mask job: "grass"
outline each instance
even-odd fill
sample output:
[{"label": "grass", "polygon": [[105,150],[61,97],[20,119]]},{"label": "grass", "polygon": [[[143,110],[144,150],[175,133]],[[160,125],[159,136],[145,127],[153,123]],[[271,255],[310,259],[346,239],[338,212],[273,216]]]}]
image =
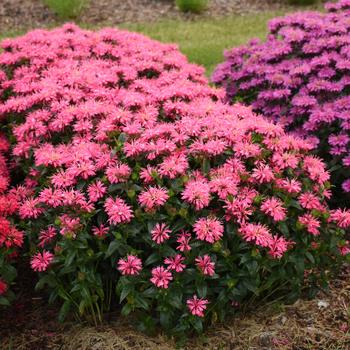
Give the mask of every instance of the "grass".
[{"label": "grass", "polygon": [[[122,28],[142,33],[162,42],[166,42],[177,43],[184,54],[188,57],[191,62],[203,65],[206,69],[209,76],[217,64],[223,60],[223,50],[243,44],[255,37],[264,38],[267,31],[267,24],[268,20],[284,13],[268,12],[263,13],[240,16],[231,16],[220,19],[203,19],[196,21],[182,21],[169,20],[152,23],[126,23],[118,26]],[[0,38],[11,37],[24,33],[13,31],[0,33]],[[88,27],[82,23],[79,23],[82,27]],[[89,26],[88,28],[94,29]]]},{"label": "grass", "polygon": [[156,23],[144,24],[124,24],[119,27],[142,33],[162,42],[170,42],[177,43],[182,51],[188,58],[192,62],[202,65],[206,68],[208,76],[212,72],[216,65],[223,60],[223,50],[243,44],[255,37],[264,38],[267,31],[267,21],[283,13],[267,12],[246,16],[232,16],[220,19],[204,19],[197,21],[164,21]]}]

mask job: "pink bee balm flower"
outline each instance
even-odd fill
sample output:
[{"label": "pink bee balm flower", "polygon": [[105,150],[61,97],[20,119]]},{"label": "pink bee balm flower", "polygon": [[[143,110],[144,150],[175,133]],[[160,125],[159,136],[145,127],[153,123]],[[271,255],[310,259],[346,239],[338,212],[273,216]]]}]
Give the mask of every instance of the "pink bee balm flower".
[{"label": "pink bee balm flower", "polygon": [[148,190],[141,193],[138,198],[141,205],[141,206],[145,207],[147,211],[149,211],[165,204],[169,197],[167,190],[162,188],[154,187],[150,187]]},{"label": "pink bee balm flower", "polygon": [[319,235],[320,234],[319,230],[318,230],[321,224],[320,225],[320,221],[315,218],[310,214],[307,213],[302,216],[300,216],[298,220],[302,225],[306,226],[308,232],[315,236]]},{"label": "pink bee balm flower", "polygon": [[318,210],[324,210],[324,208],[319,199],[317,196],[310,192],[308,192],[301,194],[299,197],[299,202],[300,204],[303,208],[313,210],[313,209]]},{"label": "pink bee balm flower", "polygon": [[204,180],[192,180],[187,183],[185,189],[182,194],[182,198],[190,203],[194,205],[197,210],[203,209],[203,208],[208,206],[210,201],[210,185]]},{"label": "pink bee balm flower", "polygon": [[185,269],[186,265],[181,263],[186,259],[182,256],[183,255],[178,254],[173,257],[169,257],[164,260],[164,263],[169,266],[168,267],[169,270],[174,270],[177,272],[181,272]]},{"label": "pink bee balm flower", "polygon": [[204,317],[204,312],[206,309],[209,302],[207,299],[198,298],[195,294],[192,299],[187,300],[187,306],[190,311],[192,314],[193,315],[201,317]]},{"label": "pink bee balm flower", "polygon": [[5,294],[8,288],[8,286],[6,282],[4,280],[0,279],[0,295],[1,295]]},{"label": "pink bee balm flower", "polygon": [[152,277],[150,280],[154,285],[160,288],[164,288],[167,289],[169,285],[169,283],[173,278],[171,272],[168,271],[168,270],[161,266],[159,266],[154,268],[153,268],[151,272],[152,273]]},{"label": "pink bee balm flower", "polygon": [[53,226],[49,226],[46,230],[42,230],[39,235],[39,247],[43,248],[46,244],[51,242],[56,235],[57,234],[56,230]]},{"label": "pink bee balm flower", "polygon": [[206,275],[213,276],[215,272],[215,263],[211,261],[211,259],[209,255],[205,255],[201,257],[197,257],[195,260],[197,266],[201,271],[204,275]]},{"label": "pink bee balm flower", "polygon": [[128,255],[126,259],[119,259],[118,264],[118,270],[124,275],[138,275],[142,269],[142,260],[137,257],[132,255]]},{"label": "pink bee balm flower", "polygon": [[194,232],[196,233],[197,239],[209,242],[209,243],[213,243],[221,239],[221,238],[223,234],[224,228],[220,221],[215,218],[212,218],[208,217],[206,218],[202,218],[198,220],[197,221],[194,225]]},{"label": "pink bee balm flower", "polygon": [[255,181],[259,183],[267,183],[273,180],[275,176],[272,170],[268,165],[264,164],[261,163],[260,165],[259,163],[253,171],[252,176]]},{"label": "pink bee balm flower", "polygon": [[348,228],[350,225],[350,211],[348,210],[336,209],[338,210],[332,210],[331,213],[330,220],[334,222],[341,228]]},{"label": "pink bee balm flower", "polygon": [[285,240],[282,236],[280,237],[274,236],[269,247],[269,254],[274,258],[281,258],[284,254],[289,248],[289,247],[293,245],[295,243]]},{"label": "pink bee balm flower", "polygon": [[258,245],[262,247],[269,247],[272,243],[273,238],[268,228],[265,226],[261,224],[256,224],[250,223],[243,226],[239,229],[239,231],[243,237],[247,242],[251,241]]},{"label": "pink bee balm flower", "polygon": [[191,250],[191,245],[190,247],[189,242],[191,239],[191,234],[188,232],[182,231],[177,237],[177,243],[179,243],[177,250],[178,250],[182,252],[186,252]]},{"label": "pink bee balm flower", "polygon": [[100,237],[104,237],[108,232],[109,231],[109,227],[103,225],[99,225],[97,228],[96,226],[92,228],[92,231],[93,235]]},{"label": "pink bee balm flower", "polygon": [[34,271],[40,271],[38,272],[46,271],[48,267],[51,263],[52,262],[54,257],[53,254],[47,251],[43,251],[41,254],[40,252],[33,256],[31,260],[31,266]]},{"label": "pink bee balm flower", "polygon": [[152,238],[152,240],[159,244],[163,243],[166,240],[170,238],[169,233],[171,233],[171,230],[163,223],[159,224],[159,223],[155,225],[155,226],[151,232]]},{"label": "pink bee balm flower", "polygon": [[116,225],[120,223],[123,223],[130,222],[133,217],[133,214],[131,208],[122,199],[118,198],[112,199],[114,198],[108,198],[105,202],[104,206],[107,213],[109,217],[108,221],[112,224]]},{"label": "pink bee balm flower", "polygon": [[269,215],[276,221],[283,221],[286,217],[286,210],[283,206],[283,205],[282,201],[276,198],[272,198],[264,200],[260,208],[264,213]]},{"label": "pink bee balm flower", "polygon": [[111,166],[106,169],[106,175],[108,179],[111,183],[116,183],[125,182],[130,175],[131,171],[130,167],[126,164],[119,163],[112,166]]},{"label": "pink bee balm flower", "polygon": [[106,192],[106,186],[99,180],[89,185],[88,190],[89,198],[92,203],[96,202],[101,198],[103,197]]}]

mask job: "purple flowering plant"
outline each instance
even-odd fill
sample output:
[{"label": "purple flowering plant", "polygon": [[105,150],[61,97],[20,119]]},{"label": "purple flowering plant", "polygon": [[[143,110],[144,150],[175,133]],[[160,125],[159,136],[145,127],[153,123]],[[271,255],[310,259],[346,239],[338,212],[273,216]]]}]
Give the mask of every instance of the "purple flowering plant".
[{"label": "purple flowering plant", "polygon": [[350,195],[343,195],[350,192],[350,133],[350,0],[343,0],[336,3],[326,3],[326,13],[314,12],[301,12],[272,20],[269,24],[269,34],[266,41],[253,40],[247,45],[224,52],[226,60],[217,67],[212,77],[213,82],[226,88],[227,96],[230,101],[240,101],[251,105],[255,112],[262,114],[271,120],[280,122],[286,130],[309,139],[315,148],[316,153],[325,160],[332,175],[332,183],[335,187],[334,204],[349,206]]}]

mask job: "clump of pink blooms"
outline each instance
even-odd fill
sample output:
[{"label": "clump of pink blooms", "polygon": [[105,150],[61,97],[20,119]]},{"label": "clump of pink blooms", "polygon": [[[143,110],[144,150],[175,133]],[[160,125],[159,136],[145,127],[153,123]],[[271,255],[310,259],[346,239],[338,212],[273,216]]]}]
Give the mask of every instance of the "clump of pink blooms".
[{"label": "clump of pink blooms", "polygon": [[[94,33],[69,24],[51,31],[35,30],[22,37],[3,41],[0,65],[7,73],[0,86],[9,93],[0,106],[0,117],[8,119],[14,134],[13,154],[15,161],[28,172],[24,184],[17,187],[21,218],[29,222],[27,236],[38,247],[31,261],[31,267],[45,277],[45,272],[57,275],[67,291],[77,284],[97,276],[91,285],[91,294],[102,279],[104,284],[121,284],[119,289],[128,288],[130,308],[166,310],[167,316],[176,323],[182,314],[202,317],[207,315],[207,304],[213,305],[210,312],[225,313],[226,305],[249,296],[250,291],[244,286],[248,263],[254,260],[265,281],[269,269],[273,275],[281,265],[294,267],[291,257],[305,253],[314,242],[319,243],[322,254],[330,245],[331,240],[339,238],[339,245],[328,254],[335,262],[346,249],[341,240],[343,229],[350,225],[350,213],[346,211],[330,213],[325,201],[329,196],[329,175],[321,161],[308,153],[312,147],[307,141],[285,134],[281,126],[272,124],[242,105],[229,106],[223,102],[224,92],[208,86],[202,68],[189,64],[175,46],[158,43],[141,35],[113,29],[104,29]],[[176,294],[175,308],[170,308],[166,300]],[[61,270],[69,272],[66,281],[60,274]]]},{"label": "clump of pink blooms", "polygon": [[301,12],[271,20],[269,24],[269,33],[266,41],[252,40],[248,45],[226,51],[225,56],[226,60],[217,67],[212,77],[213,82],[225,87],[228,99],[232,101],[243,101],[251,106],[255,112],[262,114],[271,120],[279,122],[287,130],[309,139],[316,151],[327,163],[332,172],[332,183],[337,186],[338,197],[333,200],[344,205],[344,198],[341,194],[342,190],[350,193],[350,125],[349,121],[350,103],[349,85],[350,57],[350,1],[344,0],[338,2],[326,4],[327,12]]},{"label": "clump of pink blooms", "polygon": [[9,151],[9,142],[3,134],[0,134],[0,295],[5,299],[5,294],[9,289],[9,285],[14,279],[16,277],[14,273],[9,273],[15,268],[11,266],[14,259],[18,254],[17,250],[23,245],[23,233],[17,229],[13,223],[12,216],[18,212],[18,197],[16,191],[9,189],[10,183],[10,177],[9,168],[10,164],[7,158]]}]

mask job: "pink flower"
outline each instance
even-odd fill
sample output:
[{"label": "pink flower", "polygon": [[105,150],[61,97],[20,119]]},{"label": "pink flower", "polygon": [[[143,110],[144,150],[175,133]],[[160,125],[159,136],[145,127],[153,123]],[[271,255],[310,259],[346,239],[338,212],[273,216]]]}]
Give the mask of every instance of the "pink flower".
[{"label": "pink flower", "polygon": [[95,225],[92,229],[93,236],[94,235],[100,237],[104,237],[108,232],[109,231],[109,227],[105,226],[101,224],[102,225],[100,225],[96,227]]},{"label": "pink flower", "polygon": [[298,181],[294,179],[277,179],[276,182],[276,184],[279,188],[284,190],[289,193],[295,193],[297,194],[301,192],[301,183]]},{"label": "pink flower", "polygon": [[39,238],[39,242],[38,246],[42,248],[48,243],[50,243],[56,235],[57,234],[56,229],[52,226],[50,226],[45,230],[40,231]]},{"label": "pink flower", "polygon": [[151,232],[152,238],[152,240],[159,244],[163,243],[166,240],[170,238],[169,233],[171,233],[171,231],[164,223],[158,224],[160,223],[157,223]]},{"label": "pink flower", "polygon": [[48,267],[51,263],[52,262],[54,257],[53,254],[47,251],[43,251],[41,254],[40,252],[33,256],[31,260],[31,266],[34,271],[38,271],[41,272],[46,271]]},{"label": "pink flower", "polygon": [[281,258],[284,254],[289,248],[289,247],[293,245],[295,243],[287,241],[284,237],[273,236],[272,240],[269,247],[269,254],[274,258]]},{"label": "pink flower", "polygon": [[147,191],[142,192],[139,196],[138,199],[141,205],[141,206],[146,207],[146,211],[150,211],[165,204],[169,197],[167,190],[163,188],[154,187],[150,187]]},{"label": "pink flower", "polygon": [[256,224],[250,223],[243,226],[239,229],[239,231],[243,238],[248,242],[253,242],[258,245],[262,247],[267,247],[271,246],[273,238],[268,228],[265,226],[261,224]]},{"label": "pink flower", "polygon": [[221,238],[223,234],[224,228],[220,221],[215,218],[208,217],[206,218],[202,218],[196,221],[194,225],[194,232],[196,233],[197,239],[209,242],[209,243],[213,243],[221,239]]},{"label": "pink flower", "polygon": [[109,217],[109,222],[114,225],[118,225],[117,224],[130,222],[133,217],[133,214],[131,208],[121,199],[117,197],[118,198],[112,199],[114,198],[108,198],[105,202],[104,206],[107,213]]},{"label": "pink flower", "polygon": [[320,221],[313,217],[311,214],[307,213],[302,216],[300,216],[298,220],[302,225],[306,226],[308,232],[315,236],[320,234],[319,230],[318,230],[320,226]]},{"label": "pink flower", "polygon": [[154,268],[153,268],[151,272],[152,273],[152,277],[150,280],[154,285],[160,288],[164,288],[167,289],[169,285],[169,283],[173,278],[171,272],[168,271],[168,270],[161,266],[159,266]]},{"label": "pink flower", "polygon": [[181,263],[186,259],[181,255],[179,254],[174,255],[176,256],[166,258],[164,261],[165,264],[168,265],[168,269],[170,270],[174,270],[177,272],[181,272],[185,269],[186,265]]},{"label": "pink flower", "polygon": [[333,210],[331,211],[330,220],[334,222],[341,228],[348,228],[350,225],[350,211],[345,209],[336,209],[338,210]]},{"label": "pink flower", "polygon": [[190,247],[189,242],[191,239],[191,234],[188,232],[182,231],[177,237],[177,243],[179,243],[177,250],[181,251],[182,252],[186,252],[191,250],[191,245]]},{"label": "pink flower", "polygon": [[283,204],[281,200],[276,198],[271,198],[264,200],[260,208],[264,213],[269,215],[276,221],[281,221],[285,220],[286,216],[286,210],[283,206]]},{"label": "pink flower", "polygon": [[116,183],[125,182],[130,175],[131,171],[130,167],[126,164],[118,163],[112,166],[111,166],[106,169],[106,175],[110,183]]},{"label": "pink flower", "polygon": [[118,264],[118,270],[124,275],[138,275],[142,269],[142,260],[137,257],[132,255],[128,255],[126,259],[119,259]]},{"label": "pink flower", "polygon": [[88,188],[88,193],[90,201],[94,203],[95,202],[96,202],[101,198],[103,197],[107,190],[105,185],[99,180],[94,183],[90,184]]},{"label": "pink flower", "polygon": [[0,295],[1,295],[5,294],[8,289],[8,285],[7,284],[4,280],[0,279]]},{"label": "pink flower", "polygon": [[31,218],[36,219],[43,211],[43,209],[39,207],[40,202],[38,198],[29,198],[22,203],[21,204],[19,210],[19,214],[22,219]]},{"label": "pink flower", "polygon": [[256,182],[260,183],[260,184],[264,183],[268,183],[272,181],[274,178],[275,177],[273,172],[271,168],[268,165],[261,163],[255,167],[252,174],[252,178],[256,180]]},{"label": "pink flower", "polygon": [[210,201],[210,187],[209,183],[204,180],[190,180],[186,185],[185,189],[182,194],[182,198],[190,203],[194,205],[197,210],[203,209],[203,208],[208,206]]},{"label": "pink flower", "polygon": [[211,261],[211,259],[209,255],[205,255],[201,257],[200,256],[195,259],[196,264],[203,274],[206,275],[213,276],[215,272],[215,263]]},{"label": "pink flower", "polygon": [[199,298],[195,295],[194,295],[192,299],[187,300],[187,306],[190,311],[192,314],[193,315],[201,317],[204,317],[204,312],[206,309],[209,302],[207,299]]},{"label": "pink flower", "polygon": [[300,204],[303,208],[313,210],[313,209],[322,211],[324,210],[324,206],[321,204],[319,199],[317,196],[310,192],[305,192],[299,196],[299,202]]}]

